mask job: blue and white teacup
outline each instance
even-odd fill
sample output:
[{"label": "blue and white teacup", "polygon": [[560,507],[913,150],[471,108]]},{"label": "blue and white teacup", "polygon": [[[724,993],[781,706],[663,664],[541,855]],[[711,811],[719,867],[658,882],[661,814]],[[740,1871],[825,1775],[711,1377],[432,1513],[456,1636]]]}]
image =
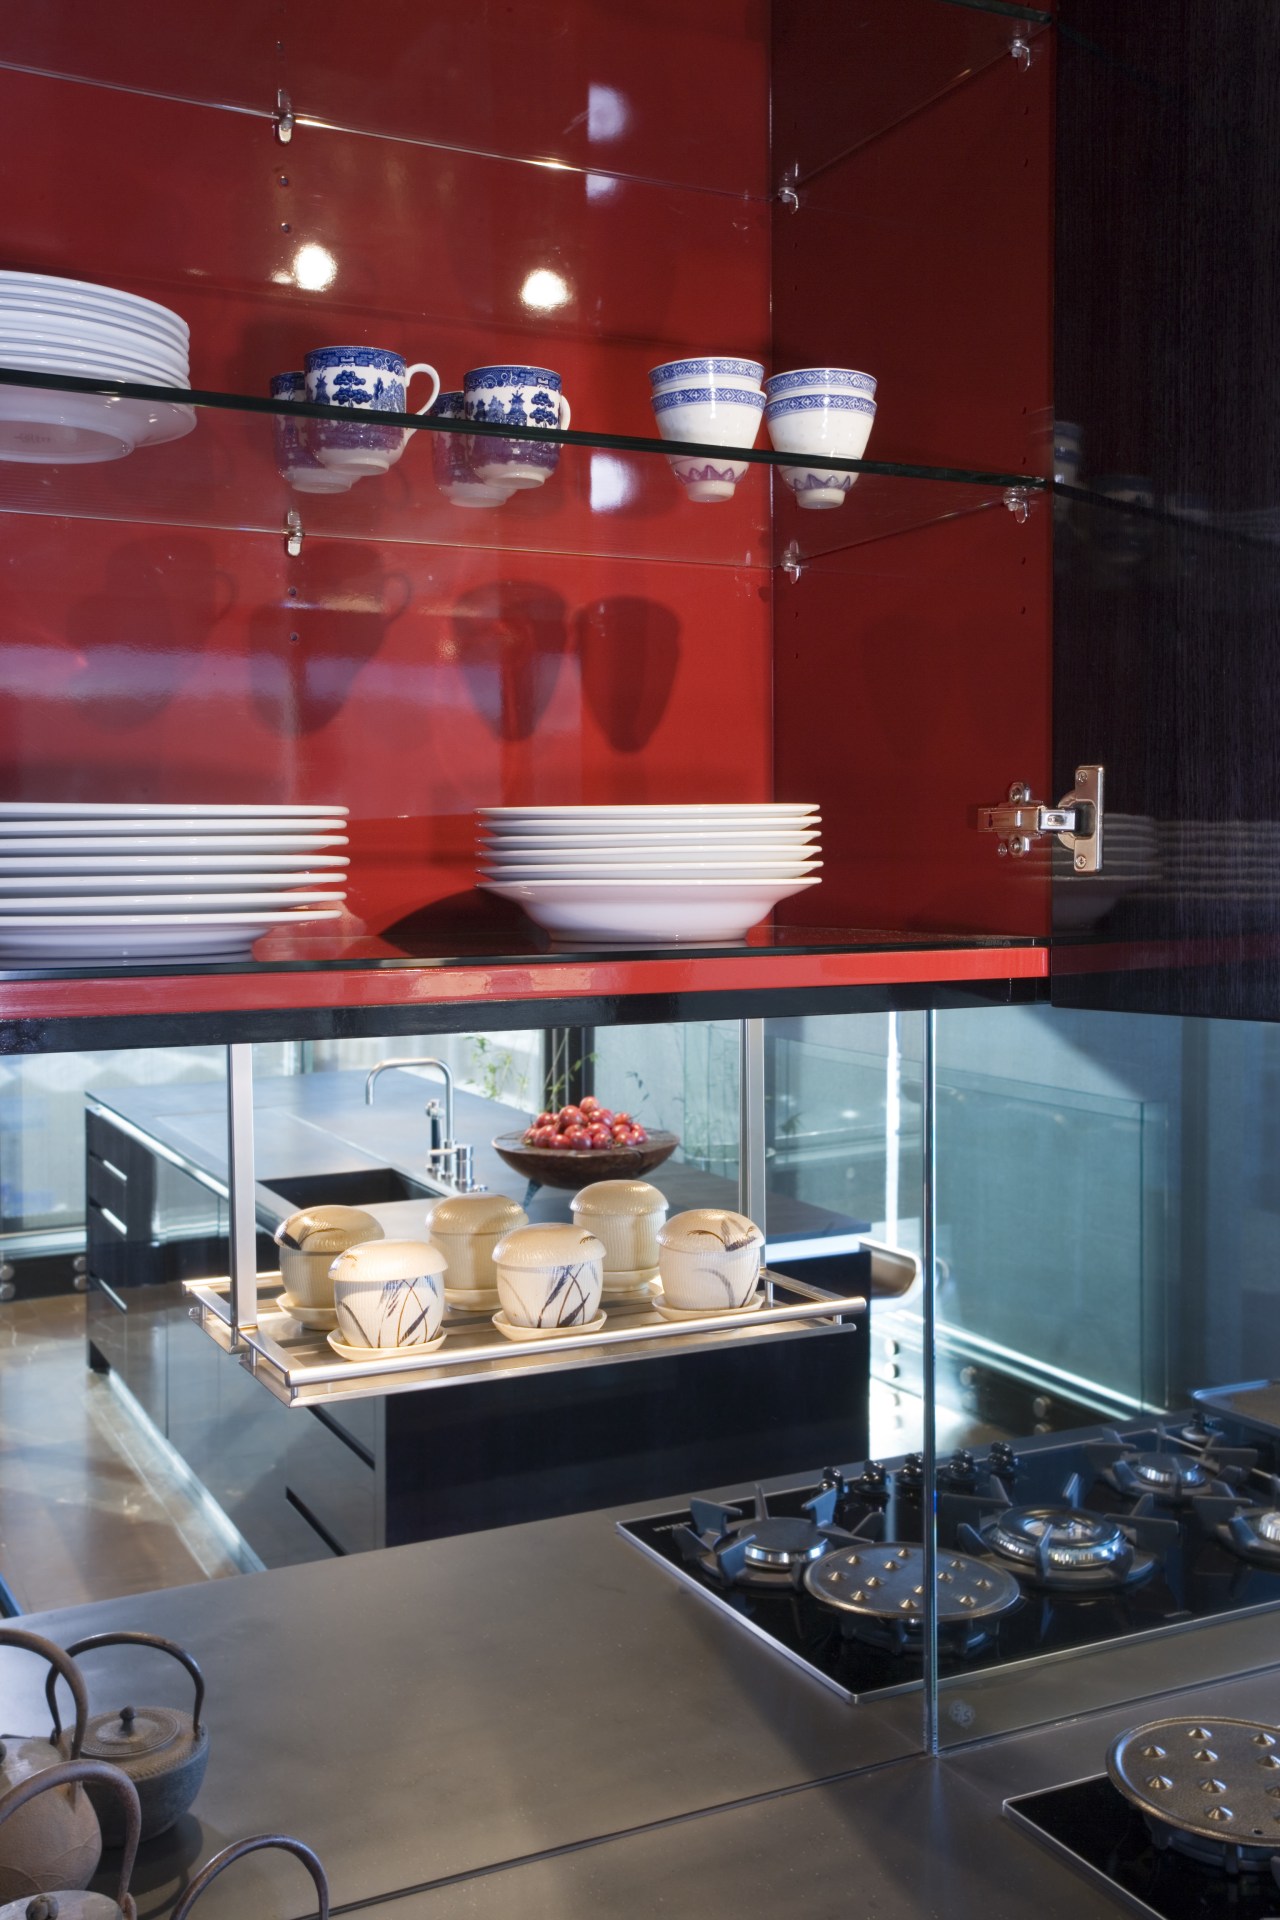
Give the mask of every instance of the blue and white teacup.
[{"label": "blue and white teacup", "polygon": [[[431,434],[434,476],[439,487],[453,505],[470,508],[493,507],[504,503],[515,490],[514,485],[496,485],[479,479],[472,464],[473,437],[452,431]],[[453,390],[440,394],[429,410],[430,417],[460,421],[466,418],[463,391]]]},{"label": "blue and white teacup", "polygon": [[386,471],[399,457],[407,443],[408,429],[375,426],[368,417],[379,412],[405,413],[407,386],[417,372],[430,376],[431,394],[418,412],[426,413],[439,394],[440,382],[436,370],[427,362],[407,366],[401,356],[387,349],[359,346],[333,346],[306,353],[306,398],[314,404],[364,409],[366,415],[351,424],[317,421],[311,442],[322,465],[357,477]]},{"label": "blue and white teacup", "polygon": [[[464,416],[471,421],[563,431],[570,426],[571,412],[559,374],[546,368],[517,365],[497,365],[474,368],[464,373]],[[484,435],[472,437],[470,455],[474,475],[481,481],[510,491],[531,489],[542,485],[558,463],[560,449],[556,445]]]},{"label": "blue and white teacup", "polygon": [[765,390],[769,402],[800,393],[822,392],[860,395],[867,400],[874,400],[878,382],[875,377],[858,370],[828,367],[816,367],[781,372],[765,380]]},{"label": "blue and white teacup", "polygon": [[[663,439],[699,442],[727,448],[751,448],[757,437],[766,395],[759,389],[712,384],[691,387],[665,386],[652,393],[651,400],[659,433]],[[748,463],[701,455],[685,456],[668,455],[669,464],[691,501],[713,503],[731,499],[738,481],[745,475]]]},{"label": "blue and white teacup", "polygon": [[652,393],[673,387],[717,385],[760,391],[765,369],[761,363],[744,358],[705,356],[694,357],[663,363],[650,370],[648,377]]},{"label": "blue and white teacup", "polygon": [[[876,412],[875,403],[858,392],[803,392],[769,401],[764,413],[773,447],[780,452],[829,456],[849,460],[860,459],[865,451]],[[782,467],[782,479],[795,495],[799,506],[810,509],[831,509],[841,505],[858,478],[855,473],[811,467]]]},{"label": "blue and white teacup", "polygon": [[[292,421],[277,414],[274,421],[276,464],[281,475],[295,491],[316,494],[346,492],[353,484],[359,475],[331,470],[320,462],[312,446],[312,429],[321,424],[304,418]],[[300,370],[274,375],[269,385],[273,400],[295,403],[306,401],[306,375]]]}]

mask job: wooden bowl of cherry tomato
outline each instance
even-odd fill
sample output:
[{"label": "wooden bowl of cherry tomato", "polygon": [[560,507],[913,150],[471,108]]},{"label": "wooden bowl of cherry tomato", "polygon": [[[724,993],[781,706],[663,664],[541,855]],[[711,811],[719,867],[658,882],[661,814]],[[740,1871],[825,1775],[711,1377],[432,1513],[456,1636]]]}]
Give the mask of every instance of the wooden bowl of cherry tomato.
[{"label": "wooden bowl of cherry tomato", "polygon": [[591,1095],[580,1103],[541,1113],[526,1130],[499,1135],[491,1142],[503,1162],[533,1183],[573,1191],[601,1179],[641,1178],[666,1160],[680,1142],[673,1132],[645,1129],[626,1113],[608,1109]]}]

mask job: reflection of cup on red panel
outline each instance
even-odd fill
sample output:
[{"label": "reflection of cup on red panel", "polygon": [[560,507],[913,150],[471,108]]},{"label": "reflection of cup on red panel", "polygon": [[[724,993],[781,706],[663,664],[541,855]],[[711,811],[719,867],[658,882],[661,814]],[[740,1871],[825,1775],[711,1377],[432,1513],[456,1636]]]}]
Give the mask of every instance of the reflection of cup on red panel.
[{"label": "reflection of cup on red panel", "polygon": [[[329,469],[320,462],[311,444],[311,430],[317,423],[306,418],[290,420],[277,414],[274,419],[276,468],[295,491],[309,493],[337,493],[347,491],[359,476]],[[306,378],[301,369],[274,375],[269,385],[272,399],[294,403],[306,400]]]}]

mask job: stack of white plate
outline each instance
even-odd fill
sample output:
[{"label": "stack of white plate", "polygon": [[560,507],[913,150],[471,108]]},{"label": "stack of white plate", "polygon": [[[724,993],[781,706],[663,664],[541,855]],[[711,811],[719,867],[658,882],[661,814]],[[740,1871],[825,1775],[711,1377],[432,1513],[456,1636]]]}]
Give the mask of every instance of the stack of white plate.
[{"label": "stack of white plate", "polygon": [[801,803],[480,808],[480,883],[489,891],[520,903],[533,920],[558,937],[623,943],[738,940],[782,899],[818,884],[820,819],[816,806]]},{"label": "stack of white plate", "polygon": [[341,916],[345,899],[347,809],[339,806],[178,805],[0,802],[0,957],[54,961],[207,958],[242,954],[254,940],[274,928],[311,929]]},{"label": "stack of white plate", "polygon": [[[151,300],[91,283],[26,272],[0,271],[0,368],[186,389],[189,385],[189,328],[179,315]],[[175,403],[20,387],[0,383],[0,458],[13,463],[80,464],[118,459],[139,447],[177,439],[195,428],[195,409]]]}]

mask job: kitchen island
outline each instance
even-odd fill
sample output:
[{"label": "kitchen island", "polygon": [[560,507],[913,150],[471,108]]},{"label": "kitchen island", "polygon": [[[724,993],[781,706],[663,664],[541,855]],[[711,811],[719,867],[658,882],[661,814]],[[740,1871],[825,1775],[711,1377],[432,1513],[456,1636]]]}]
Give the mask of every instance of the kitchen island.
[{"label": "kitchen island", "polygon": [[[656,1499],[745,1476],[764,1477],[867,1453],[869,1317],[720,1348],[432,1390],[346,1401],[316,1410],[283,1407],[190,1321],[181,1282],[226,1271],[227,1147],[224,1087],[213,1082],[95,1092],[86,1111],[90,1361],[111,1368],[246,1541],[251,1561],[275,1567],[636,1499]],[[261,1267],[276,1266],[272,1231],[297,1206],[330,1197],[370,1208],[389,1237],[424,1238],[430,1203],[425,1102],[441,1092],[438,1080],[401,1070],[383,1074],[369,1106],[361,1071],[258,1078],[255,1087],[256,1209]],[[865,1295],[871,1275],[860,1222],[778,1195],[769,1197],[770,1259],[778,1272],[821,1271],[821,1286]],[[525,1183],[501,1162],[489,1141],[518,1122],[511,1108],[460,1092],[455,1130],[475,1151],[477,1181],[525,1201]],[[674,1211],[695,1204],[737,1204],[733,1183],[673,1160],[655,1174]],[[526,1200],[532,1220],[569,1219],[570,1193],[543,1188]],[[786,1249],[831,1254],[796,1264]]]},{"label": "kitchen island", "polygon": [[[1119,1909],[1001,1818],[1004,1796],[1100,1771],[1115,1732],[1168,1711],[1280,1716],[1274,1616],[1266,1613],[1029,1668],[1028,1709],[1059,1724],[970,1746],[938,1762],[921,1757],[921,1694],[909,1689],[856,1708],[840,1701],[665,1576],[616,1535],[614,1513],[592,1513],[35,1616],[22,1623],[65,1643],[106,1628],[147,1628],[186,1644],[206,1669],[211,1747],[208,1775],[192,1813],[143,1852],[137,1885],[141,1920],[162,1920],[196,1865],[234,1838],[271,1829],[296,1834],[324,1857],[337,1911],[378,1910],[397,1920],[570,1920],[660,1912],[683,1916],[946,1916],[948,1920],[1101,1920]],[[294,1864],[260,1855],[221,1878],[198,1910],[204,1920],[303,1920],[309,1885]],[[88,1665],[95,1707],[140,1698],[190,1708],[180,1669],[108,1648]],[[25,1654],[0,1659],[0,1726],[35,1731],[45,1724],[42,1672]],[[964,1681],[942,1694],[943,1717],[972,1694]]]}]

